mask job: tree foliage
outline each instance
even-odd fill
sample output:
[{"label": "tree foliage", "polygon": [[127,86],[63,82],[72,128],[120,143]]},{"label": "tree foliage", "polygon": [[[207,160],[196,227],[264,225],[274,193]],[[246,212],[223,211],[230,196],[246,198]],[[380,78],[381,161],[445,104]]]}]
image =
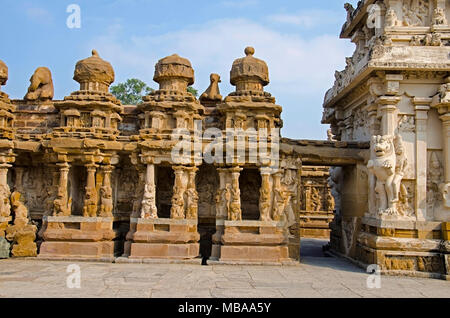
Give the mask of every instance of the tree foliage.
[{"label": "tree foliage", "polygon": [[[144,82],[138,79],[133,78],[126,81],[126,82],[115,85],[110,87],[110,92],[125,105],[136,105],[142,102],[142,97],[151,93],[155,90],[150,87]],[[196,97],[198,96],[198,91],[190,85],[187,89],[188,92],[192,94]]]},{"label": "tree foliage", "polygon": [[192,94],[196,97],[198,96],[198,90],[197,90],[191,86],[189,86],[188,88],[187,86],[187,91]]},{"label": "tree foliage", "polygon": [[128,80],[124,83],[120,83],[111,87],[110,89],[111,93],[125,105],[136,105],[142,102],[142,97],[149,94],[155,90],[150,87],[144,82],[138,79],[133,78]]}]

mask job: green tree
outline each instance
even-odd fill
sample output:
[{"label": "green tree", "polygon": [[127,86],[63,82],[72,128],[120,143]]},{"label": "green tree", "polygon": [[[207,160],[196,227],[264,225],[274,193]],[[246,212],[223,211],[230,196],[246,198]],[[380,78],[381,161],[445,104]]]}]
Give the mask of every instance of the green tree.
[{"label": "green tree", "polygon": [[125,105],[136,105],[142,102],[142,97],[149,94],[155,90],[150,87],[144,82],[138,79],[133,78],[128,80],[124,83],[120,83],[111,87],[110,89],[111,93]]},{"label": "green tree", "polygon": [[188,88],[187,86],[187,91],[192,94],[196,97],[198,96],[198,90],[197,90],[191,86],[189,86]]}]

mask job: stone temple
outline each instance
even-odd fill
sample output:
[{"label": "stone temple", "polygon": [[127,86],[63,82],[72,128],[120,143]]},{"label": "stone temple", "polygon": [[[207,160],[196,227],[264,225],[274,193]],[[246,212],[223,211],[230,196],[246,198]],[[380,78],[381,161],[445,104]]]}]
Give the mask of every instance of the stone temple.
[{"label": "stone temple", "polygon": [[[108,90],[114,79],[114,68],[93,49],[91,56],[76,63],[73,79],[80,84],[80,89],[60,100],[53,100],[53,84],[49,68],[39,67],[30,79],[30,85],[23,100],[10,100],[7,94],[0,91],[0,257],[36,257],[46,259],[79,259],[129,261],[151,259],[192,259],[205,254],[220,262],[247,262],[287,264],[301,260],[300,240],[303,236],[330,237],[329,251],[352,260],[362,266],[377,264],[382,272],[448,278],[450,271],[450,0],[363,0],[355,8],[346,3],[347,17],[340,38],[349,39],[357,46],[353,55],[346,58],[346,69],[335,73],[336,83],[325,95],[322,123],[330,125],[328,140],[292,140],[280,136],[282,108],[264,88],[269,82],[269,69],[252,47],[245,48],[245,57],[236,59],[231,66],[230,79],[236,90],[224,98],[219,92],[220,75],[211,73],[211,84],[198,99],[186,90],[194,81],[194,70],[189,60],[175,54],[161,59],[155,65],[154,81],[160,86],[137,106],[123,105]],[[8,78],[8,66],[0,60],[0,84],[5,85]]]}]

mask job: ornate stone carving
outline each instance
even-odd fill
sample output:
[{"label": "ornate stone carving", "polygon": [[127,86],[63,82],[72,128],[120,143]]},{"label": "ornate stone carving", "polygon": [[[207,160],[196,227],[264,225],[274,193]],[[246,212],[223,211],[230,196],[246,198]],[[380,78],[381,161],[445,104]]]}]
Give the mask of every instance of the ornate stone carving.
[{"label": "ornate stone carving", "polygon": [[403,178],[408,165],[405,153],[402,139],[400,135],[392,136],[387,135],[383,136],[373,136],[371,143],[371,158],[368,163],[367,167],[369,171],[375,179],[370,178],[369,183],[369,199],[371,202],[370,206],[377,209],[376,213],[380,216],[392,215],[397,216],[410,216],[409,199],[408,191],[402,183]]},{"label": "ornate stone carving", "polygon": [[59,183],[56,198],[53,203],[53,216],[70,216],[71,214],[72,199],[69,197],[67,187],[68,181],[69,165],[66,163],[58,164],[60,173],[59,179]]},{"label": "ornate stone carving", "polygon": [[51,72],[47,67],[38,67],[30,79],[30,85],[27,93],[24,98],[25,100],[30,101],[34,101],[38,100],[41,101],[45,101],[53,99],[54,94],[54,90]]},{"label": "ornate stone carving", "polygon": [[399,132],[415,132],[415,120],[414,116],[404,115],[400,115],[399,117],[398,126],[397,124]]},{"label": "ornate stone carving", "polygon": [[8,240],[13,242],[12,255],[16,257],[33,257],[37,255],[37,247],[35,242],[37,227],[30,223],[28,216],[28,210],[22,201],[20,192],[14,191],[11,195],[11,201],[14,213],[14,224],[6,229],[6,237]]},{"label": "ornate stone carving", "polygon": [[426,26],[428,22],[429,14],[429,0],[407,0],[403,2],[403,8],[402,6],[403,13],[403,26]]},{"label": "ornate stone carving", "polygon": [[334,200],[334,209],[336,213],[336,215],[340,215],[341,211],[341,199],[342,191],[343,179],[343,175],[342,168],[340,167],[333,167],[329,169],[330,175],[328,179],[328,184],[330,188],[330,194],[333,196]]},{"label": "ornate stone carving", "polygon": [[192,168],[188,171],[189,175],[189,179],[187,188],[185,193],[186,201],[186,218],[189,219],[197,219],[198,217],[198,202],[199,198],[198,193],[196,189],[195,179],[197,168]]},{"label": "ornate stone carving", "polygon": [[263,221],[268,221],[272,220],[270,213],[271,211],[271,201],[272,193],[271,195],[270,176],[270,172],[261,170],[262,181],[260,191],[260,198],[259,205],[260,215],[260,219]]},{"label": "ornate stone carving", "polygon": [[228,220],[233,221],[238,221],[242,220],[241,204],[240,195],[241,195],[239,185],[239,179],[240,171],[243,169],[239,168],[233,168],[231,174],[232,175],[231,182],[231,200],[230,207],[228,213]]},{"label": "ornate stone carving", "polygon": [[102,187],[100,189],[100,203],[101,203],[100,207],[99,216],[102,217],[112,217],[113,215],[113,205],[112,190],[110,177],[112,172],[112,166],[108,166],[104,168],[103,167],[104,173],[104,178]]},{"label": "ornate stone carving", "polygon": [[85,194],[83,210],[83,217],[97,217],[98,204],[98,200],[97,191],[95,187],[95,181],[96,165],[90,164],[87,167],[88,174],[87,179],[87,184],[85,188]]},{"label": "ornate stone carving", "polygon": [[200,96],[200,100],[203,101],[221,101],[222,99],[222,95],[220,95],[219,85],[218,85],[221,81],[219,75],[214,73],[210,75],[210,85],[204,93]]},{"label": "ornate stone carving", "polygon": [[399,25],[400,23],[398,20],[397,15],[394,9],[389,9],[386,11],[385,22],[385,26],[388,27],[394,27]]},{"label": "ornate stone carving", "polygon": [[11,166],[7,164],[1,164],[0,167],[0,217],[9,217],[11,213],[10,196],[11,195],[9,186],[7,182],[7,178],[8,168]]},{"label": "ornate stone carving", "polygon": [[154,218],[158,218],[157,212],[156,201],[156,193],[154,165],[152,164],[147,164],[147,170],[145,183],[144,188],[143,198],[141,204],[141,210],[140,217],[145,219]]},{"label": "ornate stone carving", "polygon": [[433,12],[433,24],[436,25],[447,25],[447,20],[445,14],[445,9],[441,8],[435,8]]},{"label": "ornate stone carving", "polygon": [[375,186],[371,185],[371,191],[368,193],[373,201],[375,198],[375,193],[376,191],[378,201],[375,205],[378,209],[379,214],[395,214],[395,206],[394,206],[396,195],[394,191],[393,181],[395,176],[396,162],[396,157],[393,140],[393,136],[384,135],[386,136],[373,136],[371,142],[371,160],[369,160],[367,168],[375,176],[376,180]]}]

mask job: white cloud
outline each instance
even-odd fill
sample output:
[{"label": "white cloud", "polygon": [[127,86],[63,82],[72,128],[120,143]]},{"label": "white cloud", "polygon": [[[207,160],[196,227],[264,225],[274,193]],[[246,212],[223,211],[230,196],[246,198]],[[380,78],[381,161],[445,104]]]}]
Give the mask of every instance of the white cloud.
[{"label": "white cloud", "polygon": [[[133,76],[143,80],[155,88],[157,83],[152,82],[155,62],[162,57],[175,53],[187,58],[191,61],[196,73],[196,82],[194,86],[201,92],[209,86],[209,73],[219,73],[222,78],[221,91],[224,96],[234,89],[229,83],[229,72],[234,59],[244,56],[243,49],[249,45],[255,47],[255,57],[263,59],[268,63],[271,83],[267,90],[275,96],[283,107],[285,125],[290,136],[295,137],[319,138],[323,130],[320,126],[321,114],[321,105],[325,91],[333,84],[335,68],[344,68],[344,57],[352,53],[352,46],[347,42],[339,39],[333,35],[323,35],[307,40],[297,33],[281,33],[263,25],[242,19],[230,19],[226,20],[217,20],[201,25],[191,26],[185,29],[154,36],[133,36],[124,42],[121,32],[115,32],[92,41],[103,57],[111,62],[115,69],[119,82]],[[298,117],[305,121],[317,123],[317,132],[302,131],[298,124]],[[306,104],[306,100],[315,100],[314,105]],[[297,129],[298,133],[292,129]]]},{"label": "white cloud", "polygon": [[25,12],[28,18],[35,20],[41,23],[48,23],[53,20],[53,17],[50,12],[45,9],[40,7],[36,7],[30,4],[26,4]]}]

